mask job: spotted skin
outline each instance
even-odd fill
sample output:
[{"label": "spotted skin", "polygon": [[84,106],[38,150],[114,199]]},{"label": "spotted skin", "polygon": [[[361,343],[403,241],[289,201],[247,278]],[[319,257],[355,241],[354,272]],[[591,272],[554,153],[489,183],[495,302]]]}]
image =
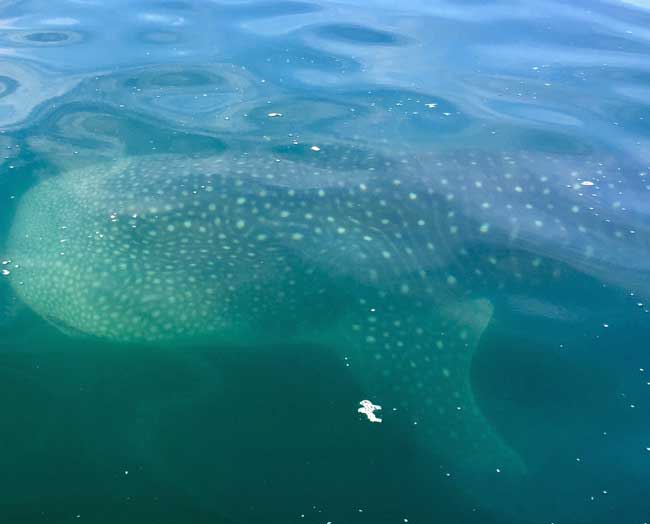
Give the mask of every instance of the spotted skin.
[{"label": "spotted skin", "polygon": [[198,174],[168,165],[169,157],[126,160],[112,167],[103,166],[71,172],[45,181],[24,197],[14,225],[10,253],[13,269],[11,277],[19,296],[43,317],[87,334],[121,342],[148,343],[207,337],[218,343],[257,343],[267,341],[272,330],[287,335],[296,330],[297,310],[313,303],[312,319],[320,312],[317,297],[327,295],[326,280],[315,268],[301,266],[294,254],[278,245],[268,232],[263,213],[267,196],[264,192],[248,203],[245,197],[231,198],[242,182],[233,177],[205,175],[203,165],[195,164]]},{"label": "spotted skin", "polygon": [[502,439],[485,418],[475,398],[470,379],[472,360],[481,336],[493,316],[493,305],[482,298],[432,307],[431,302],[404,296],[393,296],[368,288],[359,301],[359,306],[355,311],[351,307],[330,335],[332,346],[344,348],[346,361],[357,368],[364,386],[372,398],[396,400],[393,413],[405,418],[419,441],[429,448],[438,450],[444,473],[468,487],[484,489],[486,477],[504,471],[510,480],[525,476],[526,464]]},{"label": "spotted skin", "polygon": [[[411,158],[399,155],[355,157],[323,143],[318,150],[230,152],[221,156],[191,158],[179,155],[128,156],[115,162],[71,170],[42,181],[23,197],[13,225],[6,256],[11,262],[9,278],[19,297],[37,313],[67,331],[130,344],[171,344],[180,347],[203,340],[213,346],[306,343],[332,348],[346,361],[369,398],[385,407],[384,424],[390,424],[393,407],[412,428],[419,443],[441,461],[441,474],[448,474],[479,499],[503,500],[485,492],[487,474],[508,479],[509,487],[526,473],[525,464],[488,422],[475,399],[470,379],[472,358],[493,313],[491,297],[482,290],[506,289],[517,280],[528,283],[557,277],[555,266],[548,261],[561,251],[548,249],[548,227],[555,223],[566,249],[588,253],[591,268],[615,263],[616,250],[587,249],[596,236],[572,229],[573,205],[550,221],[546,216],[554,210],[541,204],[548,188],[533,169],[521,169],[515,181],[511,171],[532,163],[502,155],[483,160],[490,169],[480,170],[475,157]],[[520,240],[525,249],[516,252],[510,248]]]}]

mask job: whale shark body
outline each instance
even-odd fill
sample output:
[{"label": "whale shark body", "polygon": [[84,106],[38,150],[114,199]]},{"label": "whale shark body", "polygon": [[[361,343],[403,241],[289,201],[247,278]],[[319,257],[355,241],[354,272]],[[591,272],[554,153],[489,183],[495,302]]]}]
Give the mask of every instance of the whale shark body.
[{"label": "whale shark body", "polygon": [[[609,249],[587,222],[574,225],[585,209],[574,202],[557,202],[565,180],[547,178],[529,158],[508,156],[365,156],[359,159],[344,149],[326,145],[231,153],[215,156],[152,155],[128,157],[64,172],[41,181],[21,199],[7,246],[6,275],[23,303],[66,332],[129,344],[184,346],[200,342],[212,346],[252,346],[290,342],[327,346],[351,363],[354,375],[374,401],[399,406],[417,426],[421,444],[444,458],[455,477],[470,491],[492,474],[515,481],[527,471],[522,459],[486,420],[474,396],[470,376],[472,358],[495,309],[488,290],[507,287],[509,282],[540,282],[557,277],[557,263],[566,253],[577,252],[575,267],[601,276],[623,256],[610,246],[643,248],[627,239],[635,235],[612,225]],[[572,181],[569,191],[592,188],[593,181],[562,165],[559,170]],[[645,268],[629,267],[636,275]],[[637,233],[633,242],[645,242]]]}]

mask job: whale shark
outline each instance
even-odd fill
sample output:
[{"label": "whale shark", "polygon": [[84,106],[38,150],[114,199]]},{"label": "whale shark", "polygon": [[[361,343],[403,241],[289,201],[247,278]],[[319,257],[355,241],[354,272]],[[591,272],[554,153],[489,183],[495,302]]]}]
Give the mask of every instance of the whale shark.
[{"label": "whale shark", "polygon": [[[612,282],[630,287],[643,283],[644,261],[625,255],[645,249],[647,238],[642,229],[623,228],[618,216],[634,206],[612,188],[617,200],[579,195],[605,184],[602,164],[582,164],[579,172],[569,160],[554,167],[555,176],[548,176],[549,159],[522,155],[471,153],[384,154],[333,143],[320,142],[226,151],[218,155],[158,154],[122,157],[45,177],[21,198],[3,258],[3,273],[23,303],[65,333],[133,345],[169,345],[180,351],[193,344],[250,347],[291,343],[325,346],[347,361],[371,401],[398,407],[416,427],[420,445],[443,459],[446,472],[477,500],[501,500],[486,491],[486,478],[504,495],[527,473],[526,463],[485,417],[472,387],[471,366],[481,338],[494,315],[494,292],[557,280],[563,264],[605,278],[617,266]],[[595,227],[595,221],[610,217],[606,229]]]}]

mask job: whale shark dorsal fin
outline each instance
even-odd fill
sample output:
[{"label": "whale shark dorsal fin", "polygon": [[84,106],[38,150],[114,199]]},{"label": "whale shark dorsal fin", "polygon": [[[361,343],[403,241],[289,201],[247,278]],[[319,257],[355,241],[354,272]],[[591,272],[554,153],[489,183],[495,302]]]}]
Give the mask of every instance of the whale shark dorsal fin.
[{"label": "whale shark dorsal fin", "polygon": [[362,385],[369,399],[383,406],[383,420],[386,425],[398,420],[413,432],[413,438],[425,452],[439,461],[442,468],[455,478],[466,492],[471,491],[478,497],[482,496],[486,479],[495,474],[513,481],[525,474],[527,468],[517,453],[502,438],[483,414],[475,397],[471,382],[471,364],[482,334],[492,317],[493,305],[486,299],[466,300],[437,304],[421,302],[408,297],[386,297],[379,292],[373,297],[371,292],[355,310],[350,309],[331,333],[324,335],[331,345],[341,352],[353,374]]}]

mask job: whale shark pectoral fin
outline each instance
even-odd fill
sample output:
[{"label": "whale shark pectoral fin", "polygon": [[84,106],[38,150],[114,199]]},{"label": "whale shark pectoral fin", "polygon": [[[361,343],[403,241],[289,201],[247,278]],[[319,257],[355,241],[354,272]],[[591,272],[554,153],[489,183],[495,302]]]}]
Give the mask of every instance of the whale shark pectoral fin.
[{"label": "whale shark pectoral fin", "polygon": [[444,446],[443,455],[448,458],[449,473],[464,490],[484,506],[504,511],[504,502],[511,498],[514,490],[527,473],[527,466],[517,451],[508,444],[486,418],[475,397],[471,379],[471,370],[473,359],[482,335],[492,318],[493,306],[488,300],[479,299],[449,304],[441,308],[442,315],[430,325],[435,336],[437,330],[442,335],[435,340],[429,362],[433,365],[429,389],[432,400],[420,410],[424,425],[425,446],[436,447]]},{"label": "whale shark pectoral fin", "polygon": [[[350,368],[372,402],[382,406],[383,410],[376,413],[385,423],[403,423],[420,448],[456,480],[463,492],[483,491],[490,477],[518,479],[526,472],[525,465],[517,453],[500,436],[483,414],[475,398],[471,382],[471,368],[473,357],[481,336],[492,317],[493,305],[487,300],[471,300],[438,305],[392,297],[384,300],[363,299],[361,309],[347,314],[336,329],[336,334],[330,343],[342,351]],[[488,492],[474,493],[481,498]]]}]

